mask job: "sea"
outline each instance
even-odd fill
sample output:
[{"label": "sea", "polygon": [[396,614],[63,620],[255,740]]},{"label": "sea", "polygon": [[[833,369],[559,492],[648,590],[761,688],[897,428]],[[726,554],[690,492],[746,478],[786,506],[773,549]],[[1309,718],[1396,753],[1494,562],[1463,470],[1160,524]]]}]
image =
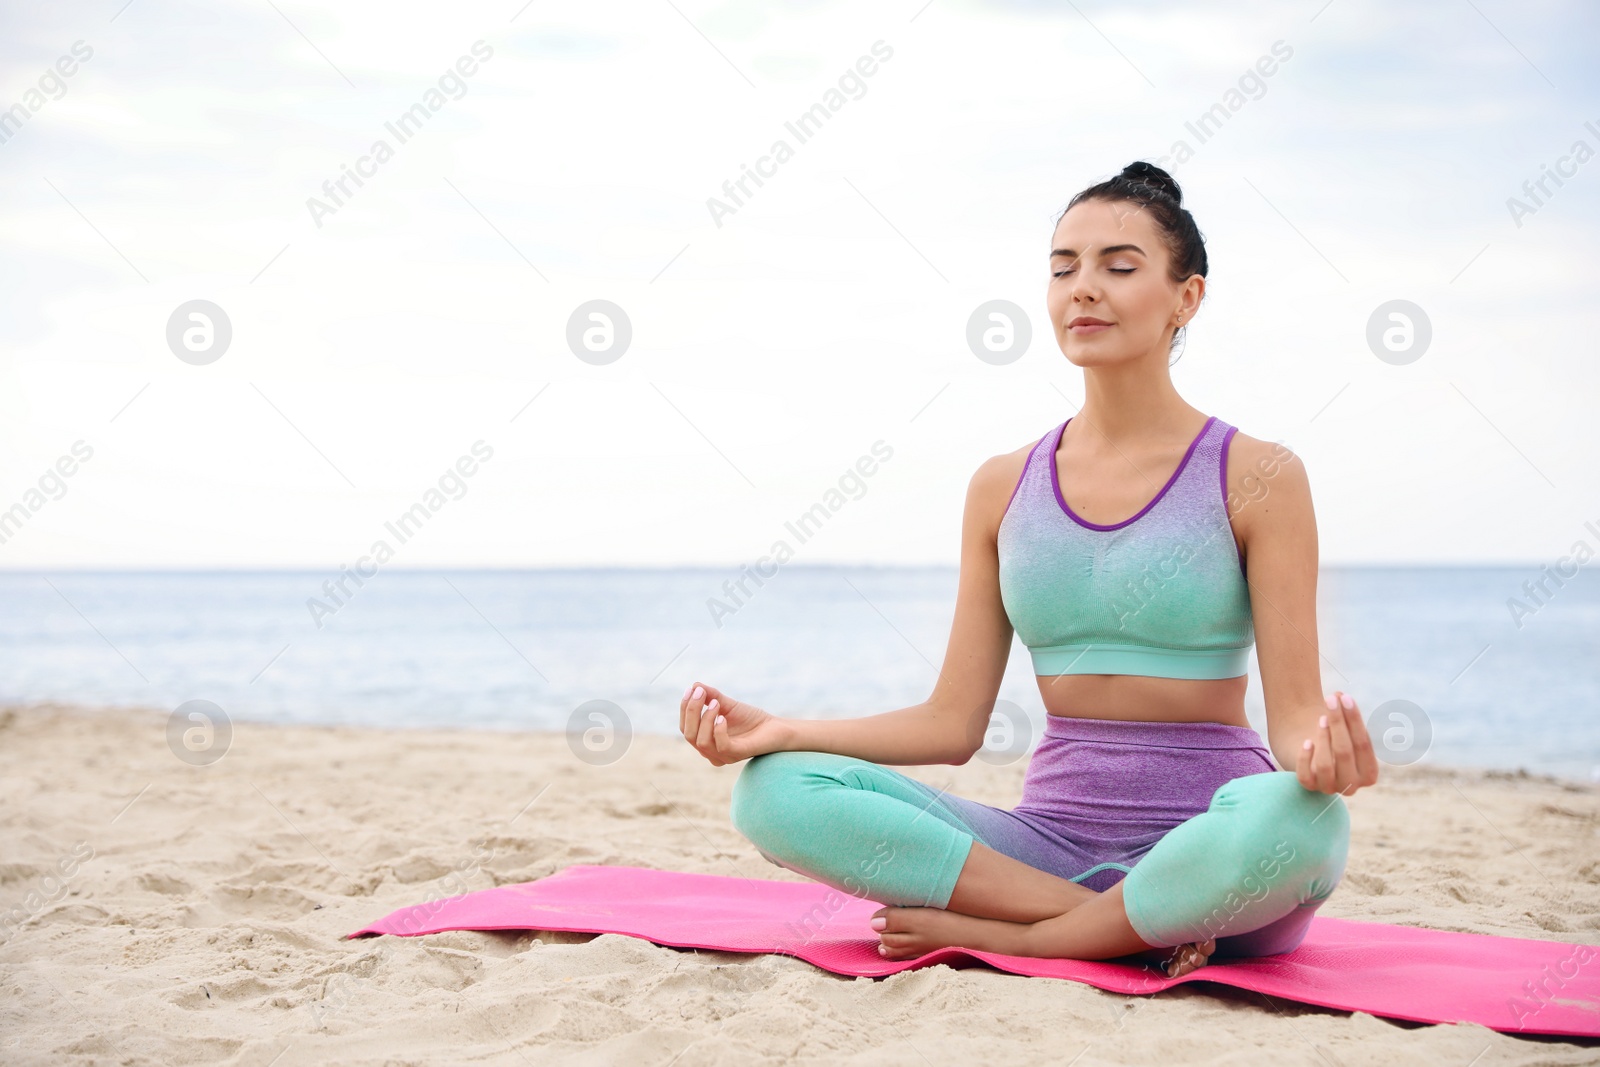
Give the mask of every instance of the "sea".
[{"label": "sea", "polygon": [[[384,569],[369,577],[294,571],[0,571],[0,705],[49,703],[172,711],[202,700],[232,721],[514,731],[581,731],[602,720],[627,734],[674,734],[684,687],[698,680],[778,714],[817,718],[862,716],[916,704],[929,696],[946,653],[958,582],[954,567],[787,566],[759,582],[733,568],[628,568],[432,571]],[[1321,685],[1356,697],[1385,762],[1484,767],[1600,782],[1600,581],[1584,571],[1562,581],[1534,567],[1324,566],[1318,580]],[[1024,647],[1015,639],[995,715],[1010,715],[1000,752],[1025,753],[1041,734],[1044,712]],[[1246,714],[1265,738],[1268,729],[1254,650]]]}]

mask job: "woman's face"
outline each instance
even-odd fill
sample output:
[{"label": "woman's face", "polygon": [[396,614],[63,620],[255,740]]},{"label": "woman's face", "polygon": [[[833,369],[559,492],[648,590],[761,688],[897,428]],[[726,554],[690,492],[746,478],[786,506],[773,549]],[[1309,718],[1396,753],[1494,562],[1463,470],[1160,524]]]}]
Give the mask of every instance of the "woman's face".
[{"label": "woman's face", "polygon": [[[1172,331],[1177,328],[1179,314],[1187,324],[1203,295],[1204,278],[1196,274],[1181,286],[1169,281],[1170,256],[1151,215],[1135,202],[1087,200],[1071,208],[1058,223],[1051,245],[1047,304],[1058,344],[1071,363],[1080,366],[1098,366],[1138,359],[1157,351],[1165,365]],[[1070,325],[1079,318],[1099,320],[1110,325]]]}]

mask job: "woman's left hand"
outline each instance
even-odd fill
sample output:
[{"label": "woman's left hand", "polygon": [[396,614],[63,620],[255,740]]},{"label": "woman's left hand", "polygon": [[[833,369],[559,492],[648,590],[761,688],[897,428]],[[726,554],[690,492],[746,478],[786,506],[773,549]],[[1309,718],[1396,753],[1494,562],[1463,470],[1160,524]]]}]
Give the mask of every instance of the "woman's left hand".
[{"label": "woman's left hand", "polygon": [[1369,734],[1354,699],[1347,694],[1337,692],[1324,698],[1328,709],[1311,736],[1304,742],[1296,762],[1296,775],[1302,786],[1312,791],[1349,796],[1361,787],[1375,784],[1378,779],[1379,764]]}]

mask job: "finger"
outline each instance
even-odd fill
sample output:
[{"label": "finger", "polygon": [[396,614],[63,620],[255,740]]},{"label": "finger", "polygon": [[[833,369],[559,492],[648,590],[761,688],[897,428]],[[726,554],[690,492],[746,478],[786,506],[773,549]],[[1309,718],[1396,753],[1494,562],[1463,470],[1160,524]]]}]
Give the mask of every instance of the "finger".
[{"label": "finger", "polygon": [[717,710],[720,706],[714,697],[709,703],[703,706],[701,710],[697,736],[696,747],[709,756],[717,754],[712,737],[713,725]]},{"label": "finger", "polygon": [[[1355,732],[1359,724],[1359,714],[1353,707],[1353,699],[1343,694],[1337,716],[1343,736],[1344,749],[1341,754],[1340,780],[1341,792],[1348,796],[1363,784],[1362,777],[1363,771],[1359,760]],[[1350,700],[1352,707],[1344,706],[1344,700]],[[1336,738],[1336,751],[1338,743]]]},{"label": "finger", "polygon": [[1311,775],[1313,783],[1309,788],[1315,791],[1328,792],[1328,770],[1332,756],[1328,732],[1325,728],[1329,717],[1337,712],[1339,706],[1335,693],[1325,693],[1323,699],[1326,714],[1322,715],[1313,726],[1309,740],[1311,741]]},{"label": "finger", "polygon": [[[710,744],[711,752],[707,757],[716,766],[723,766],[735,761],[728,749],[729,741],[727,719],[720,698],[713,697],[704,714],[704,718],[711,723],[711,739]],[[719,728],[721,732],[720,740],[717,734]]]},{"label": "finger", "polygon": [[1330,711],[1320,716],[1317,734],[1314,741],[1313,760],[1313,768],[1318,792],[1331,792],[1334,787],[1334,765],[1331,749],[1329,718],[1334,713]]},{"label": "finger", "polygon": [[705,698],[705,691],[702,685],[696,684],[692,688],[685,704],[683,731],[684,735],[691,743],[695,742],[699,727],[701,707]]},{"label": "finger", "polygon": [[701,730],[706,706],[712,698],[709,694],[709,687],[702,685],[696,686],[691,700],[689,730],[689,736],[692,743],[699,747],[702,740]]},{"label": "finger", "polygon": [[706,716],[706,709],[712,699],[702,691],[699,697],[692,706],[693,719],[690,725],[691,735],[690,740],[703,754],[707,752],[709,737],[709,728],[710,722]]},{"label": "finger", "polygon": [[1306,738],[1297,756],[1295,769],[1298,780],[1303,787],[1312,791],[1316,791],[1316,782],[1312,767],[1313,743],[1312,738]]},{"label": "finger", "polygon": [[1331,750],[1334,762],[1334,785],[1336,790],[1342,790],[1357,782],[1353,746],[1349,737],[1348,714],[1343,702],[1350,699],[1346,694],[1336,693],[1338,700],[1336,710],[1329,715]]},{"label": "finger", "polygon": [[1347,714],[1357,770],[1358,779],[1362,785],[1373,785],[1378,779],[1378,761],[1371,737],[1358,706],[1353,706]]},{"label": "finger", "polygon": [[688,707],[692,692],[698,683],[691,681],[687,687],[680,701],[680,731],[687,740],[688,734],[689,718]]}]

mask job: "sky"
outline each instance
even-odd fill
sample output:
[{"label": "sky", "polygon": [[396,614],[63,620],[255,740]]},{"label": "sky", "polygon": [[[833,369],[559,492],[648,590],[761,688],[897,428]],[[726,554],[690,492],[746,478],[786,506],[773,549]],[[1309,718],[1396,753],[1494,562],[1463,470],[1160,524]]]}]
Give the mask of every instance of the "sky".
[{"label": "sky", "polygon": [[[1075,192],[1145,158],[1172,171],[1208,242],[1208,293],[1172,376],[1189,404],[1301,455],[1311,480],[1323,564],[1545,564],[1600,538],[1596,357],[1600,106],[1591,54],[1600,13],[1581,2],[1112,4],[1108,3],[464,3],[398,16],[391,4],[116,0],[72,5],[7,5],[0,26],[0,449],[0,568],[340,568],[385,540],[401,567],[734,565],[764,556],[800,513],[833,500],[831,521],[796,552],[803,563],[955,564],[966,483],[985,458],[1034,442],[1083,403],[1083,376],[1056,348],[1044,304],[1052,226]],[[993,300],[1019,308],[1032,340],[1008,361],[973,351],[968,324]],[[1395,322],[1413,339],[1401,356],[1372,341]],[[390,532],[420,502],[428,519]]]}]

